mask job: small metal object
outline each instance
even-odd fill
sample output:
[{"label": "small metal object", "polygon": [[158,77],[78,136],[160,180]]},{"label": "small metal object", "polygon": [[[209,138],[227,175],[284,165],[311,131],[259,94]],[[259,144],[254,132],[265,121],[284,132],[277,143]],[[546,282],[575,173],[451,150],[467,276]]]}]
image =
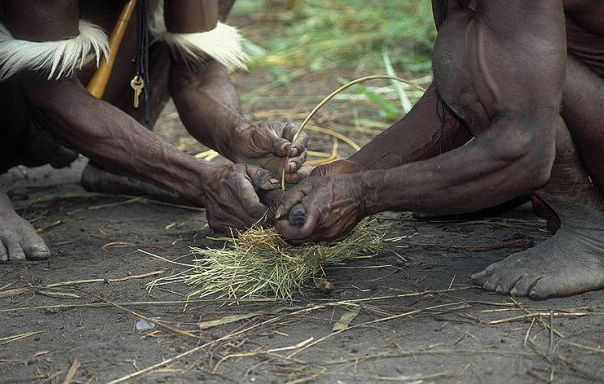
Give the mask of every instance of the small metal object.
[{"label": "small metal object", "polygon": [[137,75],[131,80],[130,84],[134,91],[134,100],[133,105],[135,109],[139,107],[139,99],[141,94],[144,87],[144,81],[142,77],[138,75]]},{"label": "small metal object", "polygon": [[302,226],[305,222],[305,209],[302,203],[297,203],[290,210],[288,218],[291,225],[298,226]]}]

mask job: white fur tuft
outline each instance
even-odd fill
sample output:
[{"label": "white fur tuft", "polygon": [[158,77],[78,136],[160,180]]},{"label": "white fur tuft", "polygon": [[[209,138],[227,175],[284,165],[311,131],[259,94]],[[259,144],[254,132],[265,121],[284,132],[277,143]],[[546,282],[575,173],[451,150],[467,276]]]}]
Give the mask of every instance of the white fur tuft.
[{"label": "white fur tuft", "polygon": [[4,25],[0,24],[0,81],[6,80],[18,72],[26,70],[48,73],[48,79],[58,79],[64,76],[71,76],[75,69],[80,69],[85,63],[87,54],[93,50],[96,57],[96,62],[98,66],[101,55],[108,57],[108,39],[102,29],[85,20],[80,20],[79,25],[80,34],[70,39],[55,41],[35,42],[15,39]]},{"label": "white fur tuft", "polygon": [[241,44],[242,38],[237,29],[231,26],[218,22],[216,28],[210,31],[195,33],[174,33],[168,32],[165,24],[163,8],[163,1],[160,1],[151,21],[149,30],[154,37],[167,43],[171,49],[176,50],[182,56],[183,60],[190,62],[199,62],[204,60],[208,56],[216,60],[230,70],[238,69],[247,69],[246,63],[248,56],[243,50]]}]

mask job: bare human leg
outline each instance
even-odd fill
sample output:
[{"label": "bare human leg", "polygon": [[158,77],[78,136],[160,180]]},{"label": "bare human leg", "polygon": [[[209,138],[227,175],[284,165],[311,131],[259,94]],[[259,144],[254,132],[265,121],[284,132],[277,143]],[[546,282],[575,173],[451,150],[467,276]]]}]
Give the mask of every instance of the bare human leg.
[{"label": "bare human leg", "polygon": [[536,193],[554,211],[560,222],[560,227],[553,236],[531,249],[513,254],[502,261],[492,264],[483,271],[472,276],[474,282],[488,290],[541,299],[553,296],[566,296],[604,287],[604,196],[588,175],[591,170],[593,176],[598,169],[589,165],[595,163],[594,153],[576,148],[572,138],[583,138],[588,135],[598,140],[589,147],[604,147],[602,120],[604,116],[601,106],[604,101],[604,80],[569,56],[563,100],[563,116],[569,129],[558,129],[556,140],[556,158],[548,185]]},{"label": "bare human leg", "polygon": [[0,262],[12,261],[28,259],[31,260],[43,260],[49,258],[50,252],[44,241],[36,232],[32,225],[15,212],[8,197],[4,191],[0,191]]}]

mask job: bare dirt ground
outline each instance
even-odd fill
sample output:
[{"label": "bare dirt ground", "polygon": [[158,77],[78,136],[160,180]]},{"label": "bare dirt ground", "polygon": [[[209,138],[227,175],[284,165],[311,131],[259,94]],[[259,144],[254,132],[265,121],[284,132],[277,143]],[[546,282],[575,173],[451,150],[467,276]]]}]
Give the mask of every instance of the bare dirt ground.
[{"label": "bare dirt ground", "polygon": [[[581,383],[604,382],[604,299],[601,291],[541,302],[486,293],[470,285],[469,275],[491,263],[540,242],[548,236],[545,225],[526,204],[501,215],[452,220],[420,221],[408,213],[382,214],[378,220],[386,227],[385,239],[391,239],[387,249],[374,258],[326,270],[336,289],[327,294],[311,287],[293,302],[251,301],[228,303],[212,300],[195,300],[185,309],[183,299],[192,288],[177,284],[147,290],[145,285],[155,278],[181,271],[185,268],[151,257],[140,250],[183,262],[189,261],[189,246],[222,246],[206,237],[214,234],[207,226],[203,212],[155,204],[146,200],[86,195],[77,182],[83,159],[68,170],[16,168],[0,179],[8,187],[19,212],[39,228],[54,253],[49,261],[0,264],[0,383],[63,383],[68,375],[73,383],[195,383],[367,383],[390,382],[415,383]],[[336,83],[342,72],[304,75],[288,85],[266,89],[260,98],[253,93],[275,77],[264,70],[235,76],[249,116],[259,120],[271,115],[278,119],[300,120]],[[338,130],[352,124],[351,108],[370,114],[367,104],[337,101],[319,115],[315,123]],[[197,153],[205,149],[187,137],[171,106],[166,107],[157,131],[188,152]],[[235,314],[248,318],[199,331],[198,322],[224,318]],[[160,319],[168,328],[141,329],[138,315]],[[367,128],[346,133],[363,144],[378,130]],[[331,142],[320,136],[311,136],[312,149],[329,150]],[[359,313],[343,330],[334,331],[334,326],[342,316]],[[48,284],[90,279],[94,281],[45,288]]]}]

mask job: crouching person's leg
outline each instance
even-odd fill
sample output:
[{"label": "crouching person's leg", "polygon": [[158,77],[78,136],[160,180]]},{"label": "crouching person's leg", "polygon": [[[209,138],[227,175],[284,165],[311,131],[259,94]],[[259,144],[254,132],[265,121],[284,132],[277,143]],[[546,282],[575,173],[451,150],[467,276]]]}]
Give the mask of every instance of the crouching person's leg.
[{"label": "crouching person's leg", "polygon": [[[27,141],[31,135],[25,106],[15,91],[14,84],[5,82],[0,84],[0,103],[2,107],[0,111],[0,172],[4,172],[11,167],[23,163],[27,156],[25,152],[30,152],[36,155],[37,159],[29,159],[29,162],[38,162],[41,158],[42,153],[51,154],[55,153],[56,145],[48,145],[41,148],[36,144]],[[0,188],[0,262],[28,259],[33,260],[47,259],[50,253],[45,243],[32,226],[15,212],[5,191]],[[43,131],[38,137],[46,135]],[[32,150],[23,150],[27,146]],[[37,146],[37,150],[32,149]]]},{"label": "crouching person's leg", "polygon": [[553,296],[564,296],[604,287],[604,197],[597,181],[603,180],[601,161],[604,134],[601,123],[604,113],[600,107],[604,99],[604,80],[574,58],[569,56],[564,89],[562,114],[569,129],[559,127],[556,137],[556,158],[548,185],[537,192],[543,211],[550,217],[555,214],[553,228],[558,230],[552,237],[528,250],[514,254],[502,261],[491,265],[481,272],[473,276],[475,282],[489,290],[517,295],[527,295],[537,299]]},{"label": "crouching person's leg", "polygon": [[20,260],[28,259],[33,260],[40,260],[47,259],[50,254],[50,252],[43,239],[37,233],[31,224],[17,214],[13,208],[9,199],[5,192],[0,190],[0,262]]},{"label": "crouching person's leg", "polygon": [[556,214],[560,220],[560,227],[554,235],[533,248],[511,255],[502,261],[490,265],[483,271],[472,276],[475,282],[488,290],[541,299],[554,296],[566,296],[604,287],[604,198],[590,180],[582,165],[569,133],[565,127],[560,127],[556,139],[557,155],[548,185],[536,193]]}]

